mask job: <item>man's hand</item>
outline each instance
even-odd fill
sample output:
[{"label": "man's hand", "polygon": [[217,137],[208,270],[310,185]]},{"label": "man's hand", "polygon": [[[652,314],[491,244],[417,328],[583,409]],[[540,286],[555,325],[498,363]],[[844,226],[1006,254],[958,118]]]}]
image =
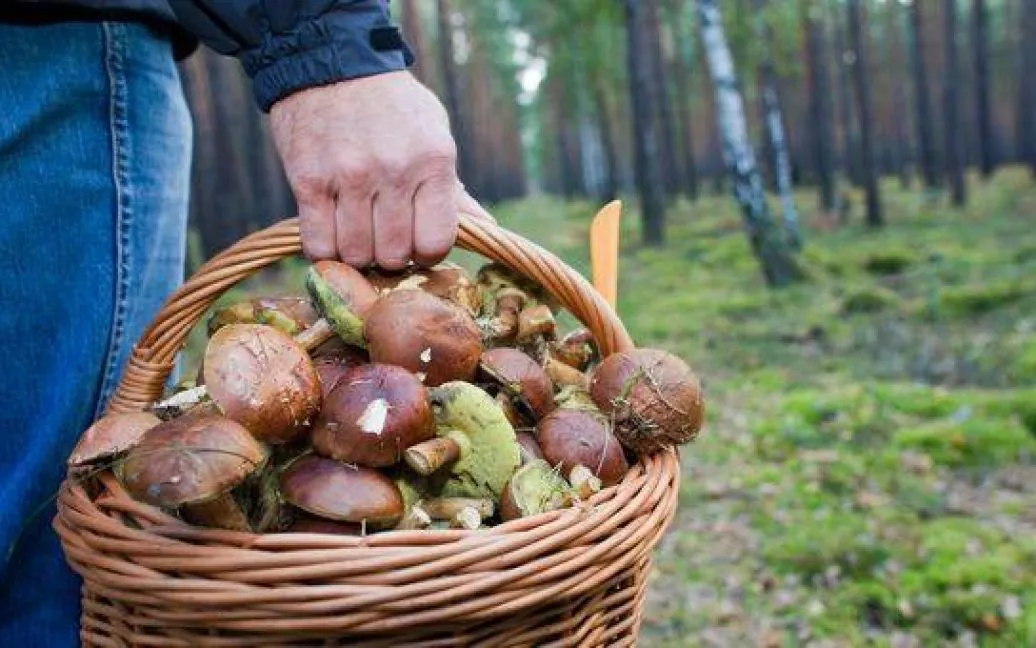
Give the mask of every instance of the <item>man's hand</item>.
[{"label": "man's hand", "polygon": [[446,112],[436,97],[407,72],[393,72],[300,91],[276,103],[270,111],[273,136],[298,204],[304,253],[312,259],[338,258],[358,268],[375,263],[388,270],[401,269],[411,259],[422,265],[434,265],[449,253],[457,234],[457,211],[488,216],[464,191],[456,175],[456,149]]}]

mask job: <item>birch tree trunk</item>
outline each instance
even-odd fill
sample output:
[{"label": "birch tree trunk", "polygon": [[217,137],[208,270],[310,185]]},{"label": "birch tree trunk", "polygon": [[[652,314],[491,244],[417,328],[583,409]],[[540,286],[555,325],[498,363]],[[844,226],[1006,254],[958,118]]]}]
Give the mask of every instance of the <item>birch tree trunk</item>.
[{"label": "birch tree trunk", "polygon": [[849,34],[850,48],[853,53],[854,84],[856,89],[857,115],[859,120],[861,173],[866,195],[866,223],[872,227],[882,227],[883,220],[874,150],[873,115],[870,92],[869,61],[866,35],[862,26],[863,18],[859,0],[848,0]]},{"label": "birch tree trunk", "polygon": [[924,53],[925,47],[924,15],[921,2],[913,2],[911,7],[912,57],[912,71],[915,99],[915,126],[917,130],[918,153],[925,185],[930,191],[940,187],[933,128],[933,117],[929,95],[927,69]]},{"label": "birch tree trunk", "polygon": [[649,45],[646,7],[641,0],[624,0],[626,19],[628,69],[633,127],[632,135],[635,154],[635,175],[640,197],[643,240],[647,245],[662,245],[665,237],[665,202],[663,176],[660,166],[658,141],[659,135],[655,115],[657,96],[653,89],[652,66]]},{"label": "birch tree trunk", "polygon": [[980,166],[983,175],[987,178],[993,173],[995,166],[994,146],[995,141],[990,100],[990,89],[988,8],[985,0],[973,0],[972,13],[974,64],[976,112]]},{"label": "birch tree trunk", "polygon": [[815,4],[807,0],[804,6],[804,27],[809,80],[809,109],[816,170],[819,186],[819,203],[822,210],[832,212],[835,208],[834,159],[832,144],[834,140],[833,123],[833,109],[830,90],[828,62],[829,51],[821,9]]},{"label": "birch tree trunk", "polygon": [[747,131],[743,100],[739,92],[733,61],[723,28],[722,17],[716,0],[697,0],[700,30],[709,69],[715,89],[718,126],[722,134],[724,158],[731,177],[735,197],[741,208],[751,246],[760,264],[767,283],[776,287],[790,284],[804,278],[788,242],[774,223],[768,211],[762,184]]},{"label": "birch tree trunk", "polygon": [[791,246],[798,250],[801,246],[802,240],[797,209],[794,200],[791,176],[791,164],[784,127],[783,118],[777,87],[776,74],[772,58],[772,32],[765,20],[764,11],[767,0],[756,0],[756,31],[763,44],[763,55],[760,67],[762,86],[762,97],[773,162],[774,175],[782,209],[785,232]]},{"label": "birch tree trunk", "polygon": [[966,199],[963,152],[962,148],[963,136],[958,109],[958,86],[960,79],[957,56],[957,15],[956,0],[945,0],[943,12],[944,23],[945,71],[943,82],[944,142],[947,173],[951,185],[952,203],[956,206],[963,206]]}]

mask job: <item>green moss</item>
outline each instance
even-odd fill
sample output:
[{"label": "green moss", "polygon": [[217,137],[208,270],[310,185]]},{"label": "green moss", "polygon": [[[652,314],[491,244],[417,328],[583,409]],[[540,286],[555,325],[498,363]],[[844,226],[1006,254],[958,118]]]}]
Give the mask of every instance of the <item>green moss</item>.
[{"label": "green moss", "polygon": [[874,313],[898,308],[901,303],[900,298],[891,290],[878,286],[863,286],[850,291],[843,298],[841,304],[841,312],[848,315],[866,313]]},{"label": "green moss", "polygon": [[982,283],[954,288],[945,289],[941,294],[941,310],[947,314],[962,316],[980,315],[1020,300],[1032,290],[1031,286],[1019,281],[1005,281]]},{"label": "green moss", "polygon": [[845,574],[857,576],[868,575],[889,557],[889,549],[869,531],[866,518],[860,515],[833,512],[825,515],[814,515],[798,520],[774,533],[763,550],[767,561],[777,569],[796,572],[808,577],[822,574],[835,565]]},{"label": "green moss", "polygon": [[991,467],[1021,460],[1036,452],[1036,441],[1019,422],[1009,419],[971,418],[960,422],[951,419],[935,420],[904,428],[894,433],[893,442],[897,448],[922,451],[930,455],[935,462],[954,467]]},{"label": "green moss", "polygon": [[867,272],[874,275],[894,275],[902,273],[916,261],[913,254],[907,250],[891,248],[875,252],[865,258],[862,265]]}]

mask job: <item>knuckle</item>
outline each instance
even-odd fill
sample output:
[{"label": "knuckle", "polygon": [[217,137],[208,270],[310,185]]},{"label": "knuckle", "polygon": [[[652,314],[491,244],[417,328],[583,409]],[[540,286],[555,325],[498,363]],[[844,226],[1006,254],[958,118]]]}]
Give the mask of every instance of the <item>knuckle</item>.
[{"label": "knuckle", "polygon": [[374,171],[372,163],[368,160],[361,159],[357,160],[353,159],[349,159],[339,161],[336,167],[340,185],[347,189],[356,191],[365,190],[371,186],[374,178]]},{"label": "knuckle", "polygon": [[301,202],[309,202],[318,197],[325,192],[328,185],[326,177],[321,174],[313,172],[301,172],[296,174],[292,177],[291,184],[297,199]]}]

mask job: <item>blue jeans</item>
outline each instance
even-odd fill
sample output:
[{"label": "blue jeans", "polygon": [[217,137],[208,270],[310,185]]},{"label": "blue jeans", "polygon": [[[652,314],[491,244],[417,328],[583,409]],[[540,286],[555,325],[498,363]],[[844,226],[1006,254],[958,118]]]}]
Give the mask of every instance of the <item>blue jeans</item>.
[{"label": "blue jeans", "polygon": [[99,413],[117,382],[131,347],[168,295],[182,279],[190,160],[190,120],[169,43],[141,25],[112,22],[30,26],[0,25],[0,364],[0,607],[0,646],[78,646],[79,580],[67,566],[50,522],[55,513],[53,499],[64,473],[64,462],[79,435]]}]

